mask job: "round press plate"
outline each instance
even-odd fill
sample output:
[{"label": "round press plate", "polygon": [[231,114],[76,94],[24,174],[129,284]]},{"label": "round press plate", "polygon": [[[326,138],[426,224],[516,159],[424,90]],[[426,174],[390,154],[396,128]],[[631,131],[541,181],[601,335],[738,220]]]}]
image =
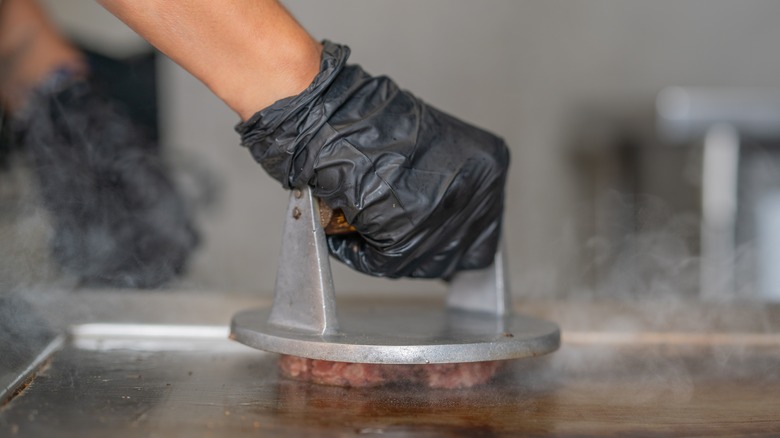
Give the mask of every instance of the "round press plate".
[{"label": "round press plate", "polygon": [[542,355],[556,350],[560,344],[560,331],[557,325],[548,321],[515,314],[499,317],[481,313],[449,309],[438,303],[405,301],[397,303],[372,304],[363,302],[339,304],[337,309],[338,329],[324,334],[267,323],[271,307],[242,311],[234,316],[231,326],[231,337],[237,341],[260,350],[322,360],[364,363],[413,364],[470,362],[521,358]]}]

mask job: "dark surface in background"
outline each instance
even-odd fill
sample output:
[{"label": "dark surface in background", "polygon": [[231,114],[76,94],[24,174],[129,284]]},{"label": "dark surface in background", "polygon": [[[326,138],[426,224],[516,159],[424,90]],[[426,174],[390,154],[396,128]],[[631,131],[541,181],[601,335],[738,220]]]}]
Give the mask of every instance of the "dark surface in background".
[{"label": "dark surface in background", "polygon": [[[122,107],[123,111],[150,141],[145,143],[143,147],[155,150],[159,149],[159,129],[158,118],[156,52],[150,52],[122,59],[114,58],[83,48],[91,70],[90,84],[102,94]],[[14,142],[7,127],[7,114],[0,113],[0,171],[9,168],[11,156],[19,149],[19,145]]]},{"label": "dark surface in background", "polygon": [[85,49],[92,74],[92,85],[109,97],[124,104],[128,115],[148,135],[150,147],[158,148],[159,133],[158,118],[156,52],[151,51],[146,53],[123,59],[118,59]]}]

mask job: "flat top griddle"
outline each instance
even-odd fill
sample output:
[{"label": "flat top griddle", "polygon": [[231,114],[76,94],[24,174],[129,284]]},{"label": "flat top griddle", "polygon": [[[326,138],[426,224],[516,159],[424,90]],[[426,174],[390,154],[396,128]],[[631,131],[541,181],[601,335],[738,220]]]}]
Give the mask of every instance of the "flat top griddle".
[{"label": "flat top griddle", "polygon": [[302,383],[278,378],[274,356],[227,340],[227,326],[123,324],[86,324],[73,327],[70,339],[22,393],[0,410],[0,436],[311,436],[379,435],[384,436],[514,436],[528,434],[541,436],[678,435],[722,436],[749,435],[770,436],[780,434],[780,339],[776,333],[759,331],[719,332],[680,330],[666,332],[654,330],[622,331],[590,330],[567,321],[560,308],[601,313],[594,307],[551,305],[547,308],[564,323],[563,345],[557,354],[513,362],[506,374],[486,386],[464,390],[422,390],[417,387],[391,387],[375,389],[347,389]]}]

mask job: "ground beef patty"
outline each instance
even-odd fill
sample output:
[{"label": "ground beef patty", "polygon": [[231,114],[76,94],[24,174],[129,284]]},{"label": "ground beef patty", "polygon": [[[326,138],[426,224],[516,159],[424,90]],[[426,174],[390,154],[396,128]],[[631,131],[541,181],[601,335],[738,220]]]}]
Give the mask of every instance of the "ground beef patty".
[{"label": "ground beef patty", "polygon": [[433,388],[453,389],[470,387],[488,382],[504,365],[505,361],[490,361],[462,363],[397,365],[338,362],[311,359],[281,354],[279,361],[279,368],[282,375],[292,379],[326,385],[349,387],[374,387],[389,384],[418,384]]}]

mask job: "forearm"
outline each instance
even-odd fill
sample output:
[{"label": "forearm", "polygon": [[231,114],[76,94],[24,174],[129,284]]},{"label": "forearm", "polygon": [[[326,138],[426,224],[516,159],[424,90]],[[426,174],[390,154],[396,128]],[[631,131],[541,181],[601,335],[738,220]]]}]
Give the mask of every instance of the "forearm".
[{"label": "forearm", "polygon": [[184,0],[180,1],[160,0],[97,0],[105,7],[160,50],[204,83],[244,120],[263,108],[282,98],[298,94],[309,85],[319,70],[321,47],[276,0]]}]

